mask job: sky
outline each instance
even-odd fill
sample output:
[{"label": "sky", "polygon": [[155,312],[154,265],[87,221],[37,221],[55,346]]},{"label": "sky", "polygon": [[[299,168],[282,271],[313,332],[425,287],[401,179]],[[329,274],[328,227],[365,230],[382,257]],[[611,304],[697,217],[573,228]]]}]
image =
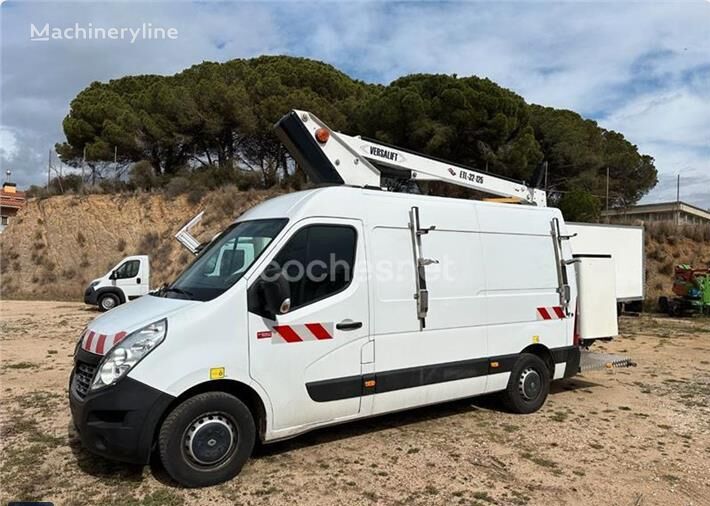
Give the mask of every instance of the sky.
[{"label": "sky", "polygon": [[[655,157],[660,182],[641,202],[675,201],[677,174],[681,176],[681,200],[710,209],[710,0],[562,2],[539,1],[419,2],[212,2],[202,1],[40,2],[7,0],[0,5],[0,170],[12,170],[12,179],[21,187],[46,182],[48,156],[55,143],[63,141],[62,123],[72,99],[92,81],[104,81],[130,74],[171,74],[204,61],[219,61],[268,54],[303,56],[328,62],[355,78],[383,84],[408,73],[444,73],[485,77],[522,95],[528,102],[575,111],[607,128],[621,132],[644,153]],[[71,28],[76,26],[124,29],[124,37],[117,40],[57,39],[33,40],[32,25],[40,32],[45,28]],[[175,30],[175,37],[161,40],[130,36],[143,25]]]}]

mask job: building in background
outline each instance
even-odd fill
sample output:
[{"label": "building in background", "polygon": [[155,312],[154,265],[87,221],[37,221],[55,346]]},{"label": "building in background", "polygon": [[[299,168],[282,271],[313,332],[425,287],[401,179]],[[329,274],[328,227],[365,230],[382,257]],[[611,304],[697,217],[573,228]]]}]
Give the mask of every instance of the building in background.
[{"label": "building in background", "polygon": [[602,211],[602,217],[604,221],[617,222],[625,223],[638,221],[645,222],[656,222],[663,221],[670,222],[681,225],[688,224],[710,224],[710,211],[679,201],[675,202],[639,205],[623,209],[618,209]]},{"label": "building in background", "polygon": [[9,181],[10,171],[7,171],[8,181],[4,182],[0,194],[0,234],[4,229],[15,216],[20,209],[24,206],[26,198],[24,192],[16,190],[16,184]]}]

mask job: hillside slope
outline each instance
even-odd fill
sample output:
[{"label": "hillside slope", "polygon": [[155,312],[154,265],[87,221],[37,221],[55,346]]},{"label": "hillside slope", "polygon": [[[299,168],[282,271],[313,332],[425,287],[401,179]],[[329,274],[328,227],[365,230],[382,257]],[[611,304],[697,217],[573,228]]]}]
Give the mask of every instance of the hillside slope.
[{"label": "hillside slope", "polygon": [[[174,279],[192,257],[173,237],[178,228],[200,210],[205,209],[205,219],[194,231],[200,240],[207,240],[223,229],[229,222],[252,206],[281,191],[258,191],[240,192],[234,187],[226,187],[209,193],[200,203],[190,204],[185,196],[170,200],[161,194],[62,196],[30,201],[0,237],[1,254],[0,261],[2,298],[58,299],[81,300],[88,281],[105,273],[123,257],[132,254],[147,254],[151,255],[152,287]],[[659,295],[671,293],[673,265],[685,262],[695,266],[710,265],[710,226],[705,229],[679,230],[668,224],[656,224],[646,230],[646,292],[647,308],[653,308]]]},{"label": "hillside slope", "polygon": [[173,238],[176,231],[200,210],[205,209],[204,221],[193,231],[199,239],[207,240],[220,231],[237,216],[277,192],[271,191],[239,192],[235,187],[227,187],[210,193],[201,203],[190,204],[184,196],[169,200],[161,194],[62,196],[29,201],[0,237],[1,254],[0,265],[2,298],[61,299],[82,300],[84,290],[90,280],[104,274],[122,258],[132,254],[149,254],[151,258],[151,285],[155,287],[174,278],[193,257]]}]

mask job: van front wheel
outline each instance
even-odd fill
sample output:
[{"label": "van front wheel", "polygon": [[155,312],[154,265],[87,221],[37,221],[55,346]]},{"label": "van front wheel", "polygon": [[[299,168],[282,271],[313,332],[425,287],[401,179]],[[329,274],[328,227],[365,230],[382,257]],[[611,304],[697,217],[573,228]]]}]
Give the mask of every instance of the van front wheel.
[{"label": "van front wheel", "polygon": [[550,372],[544,361],[534,354],[522,353],[514,366],[506,389],[503,393],[503,400],[507,408],[512,412],[524,414],[535,412],[543,405],[549,392],[550,380]]},{"label": "van front wheel", "polygon": [[103,312],[108,311],[119,305],[120,303],[119,297],[116,294],[108,292],[100,296],[98,300],[98,304],[99,310]]},{"label": "van front wheel", "polygon": [[226,481],[237,475],[251,454],[255,443],[255,425],[253,417],[245,404],[234,396],[221,392],[207,392],[188,399],[174,409],[163,422],[159,436],[159,450],[162,463],[168,473],[174,480],[187,487],[199,487],[213,485]]}]

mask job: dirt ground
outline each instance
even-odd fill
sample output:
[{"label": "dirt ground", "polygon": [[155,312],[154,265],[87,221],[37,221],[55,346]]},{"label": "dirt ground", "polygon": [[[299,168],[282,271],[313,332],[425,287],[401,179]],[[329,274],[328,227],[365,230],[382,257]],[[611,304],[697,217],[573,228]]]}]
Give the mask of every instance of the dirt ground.
[{"label": "dirt ground", "polygon": [[4,301],[0,303],[0,424],[0,504],[13,500],[42,500],[74,505],[287,504],[412,504],[521,505],[532,504],[700,505],[710,503],[710,319],[674,319],[650,316],[621,318],[622,336],[602,349],[630,354],[638,364],[637,368],[605,370],[554,383],[546,405],[537,413],[525,416],[506,414],[489,398],[460,401],[315,432],[286,442],[262,448],[234,481],[207,489],[189,490],[178,487],[157,464],[143,468],[112,463],[81,450],[71,425],[66,392],[73,348],[83,326],[98,314],[79,303]]}]

